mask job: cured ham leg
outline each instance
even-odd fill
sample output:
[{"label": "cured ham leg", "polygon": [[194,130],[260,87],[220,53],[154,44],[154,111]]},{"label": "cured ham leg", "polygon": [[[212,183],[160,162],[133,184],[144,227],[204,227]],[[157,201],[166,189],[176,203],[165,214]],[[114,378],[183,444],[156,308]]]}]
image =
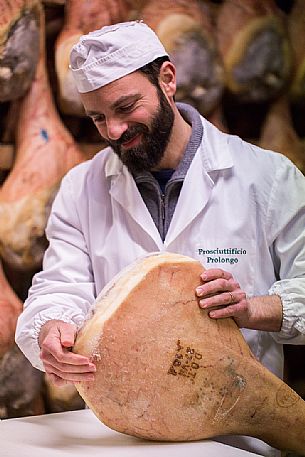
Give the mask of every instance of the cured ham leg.
[{"label": "cured ham leg", "polygon": [[266,117],[262,130],[259,145],[264,148],[279,152],[285,155],[305,174],[305,148],[303,143],[295,131],[292,122],[292,118],[288,101],[286,97],[283,96],[273,103]]},{"label": "cured ham leg", "polygon": [[11,287],[6,278],[2,266],[0,262],[0,359],[14,344],[14,340],[17,317],[18,317],[22,310],[23,305]]},{"label": "cured ham leg", "polygon": [[69,67],[69,59],[72,46],[77,42],[81,35],[100,28],[105,25],[109,25],[126,20],[127,14],[127,9],[123,0],[67,0],[65,7],[65,24],[56,42],[55,63],[58,80],[59,90],[59,102],[61,111],[67,114],[84,116],[84,110]]},{"label": "cured ham leg", "polygon": [[39,55],[39,37],[40,5],[39,0],[7,0],[0,2],[0,102],[16,99],[24,95],[33,80]]},{"label": "cured ham leg", "polygon": [[33,368],[14,343],[15,330],[17,318],[22,310],[22,303],[12,289],[6,278],[0,263],[0,418],[8,418],[40,414],[44,414],[44,406],[41,393],[42,374]]},{"label": "cured ham leg", "polygon": [[214,125],[220,130],[225,133],[229,133],[229,131],[224,114],[222,105],[219,104],[209,115],[207,118],[208,122],[209,121]]},{"label": "cured ham leg", "polygon": [[44,414],[45,410],[42,395],[42,372],[33,368],[29,361],[25,357],[15,344],[0,360],[0,418],[4,419],[18,417],[37,415]]},{"label": "cured ham leg", "polygon": [[305,45],[304,47],[305,39],[305,15],[304,0],[295,0],[288,22],[290,38],[295,58],[294,73],[291,88],[291,92],[294,99],[302,99],[304,102],[305,96]]},{"label": "cured ham leg", "polygon": [[208,9],[195,0],[148,0],[138,16],[155,31],[176,67],[177,71],[177,87],[176,100],[192,104],[204,115],[210,113],[218,104],[222,94],[223,86],[223,68],[217,50],[212,23]]},{"label": "cured ham leg", "polygon": [[0,190],[0,253],[7,263],[18,268],[29,269],[39,268],[46,245],[44,231],[49,212],[50,206],[62,178],[69,169],[87,158],[79,149],[68,130],[64,126],[55,109],[45,67],[44,39],[42,35],[41,42],[41,54],[34,80],[29,91],[22,101],[20,107],[20,112],[16,135],[16,158],[11,172]]},{"label": "cured ham leg", "polygon": [[45,376],[46,395],[46,405],[48,413],[55,412],[61,412],[75,410],[83,409],[85,405],[83,401],[73,384],[69,384],[58,387],[53,383]]},{"label": "cured ham leg", "polygon": [[219,11],[217,24],[219,49],[223,58],[226,74],[226,84],[231,91],[247,101],[263,101],[271,98],[280,91],[287,82],[291,72],[291,51],[287,37],[286,28],[282,14],[276,6],[274,0],[225,0]]},{"label": "cured ham leg", "polygon": [[209,318],[207,312],[199,308],[195,292],[203,268],[200,263],[188,257],[167,253],[148,257],[133,264],[118,275],[104,289],[96,300],[95,312],[82,329],[77,339],[74,351],[90,357],[97,366],[96,379],[91,383],[82,383],[75,385],[85,401],[101,421],[110,427],[121,432],[153,440],[195,440],[213,437],[217,435],[238,434],[255,436],[280,449],[286,449],[305,454],[305,402],[283,382],[266,369],[255,359],[233,319],[213,320]]}]

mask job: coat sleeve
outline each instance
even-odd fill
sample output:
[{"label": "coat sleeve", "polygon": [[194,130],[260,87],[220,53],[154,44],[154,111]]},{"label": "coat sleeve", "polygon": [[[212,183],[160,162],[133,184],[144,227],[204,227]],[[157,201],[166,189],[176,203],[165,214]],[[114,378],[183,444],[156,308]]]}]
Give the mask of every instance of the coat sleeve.
[{"label": "coat sleeve", "polygon": [[16,343],[35,368],[44,369],[39,356],[40,350],[38,343],[39,332],[43,324],[52,319],[58,319],[75,325],[80,329],[85,319],[89,316],[92,304],[95,299],[95,291],[91,263],[89,256],[72,190],[72,184],[69,173],[62,181],[60,189],[54,201],[46,230],[49,246],[45,253],[43,264],[43,270],[35,275],[23,311],[18,320],[16,331]]},{"label": "coat sleeve", "polygon": [[283,319],[281,331],[277,333],[272,333],[273,338],[278,342],[284,344],[305,344],[305,178],[299,170],[287,159],[283,157],[281,165],[277,170],[269,200],[267,222],[267,232],[270,237],[270,244],[276,272],[278,279],[269,290],[270,295],[275,294],[281,297],[283,307]]}]

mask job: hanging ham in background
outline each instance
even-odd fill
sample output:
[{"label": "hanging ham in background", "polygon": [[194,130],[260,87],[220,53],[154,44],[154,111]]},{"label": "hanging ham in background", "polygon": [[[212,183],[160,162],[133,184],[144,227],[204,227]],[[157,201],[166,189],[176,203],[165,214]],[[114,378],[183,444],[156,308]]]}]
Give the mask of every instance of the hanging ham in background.
[{"label": "hanging ham in background", "polygon": [[81,35],[100,28],[105,25],[109,25],[126,20],[128,11],[123,0],[67,0],[65,7],[65,23],[61,32],[56,41],[55,62],[59,91],[58,100],[61,112],[67,114],[79,116],[84,116],[84,110],[73,79],[72,73],[69,68],[69,61],[71,48],[77,42]]},{"label": "hanging ham in background", "polygon": [[14,344],[15,338],[15,331],[17,319],[22,310],[23,306],[22,302],[15,293],[8,282],[0,262],[0,358],[3,357],[8,350],[11,349]]},{"label": "hanging ham in background", "polygon": [[78,335],[73,351],[88,357],[96,364],[95,380],[91,382],[80,382],[76,386],[88,405],[103,423],[120,432],[152,440],[179,441],[197,440],[223,435],[247,435],[256,437],[279,449],[305,453],[305,402],[290,388],[257,361],[232,318],[214,320],[209,318],[207,311],[200,309],[195,292],[203,268],[200,262],[188,257],[171,253],[163,253],[150,256],[133,263],[119,274],[102,290],[95,303],[95,313],[86,323]]},{"label": "hanging ham in background", "polygon": [[49,378],[45,375],[44,383],[45,385],[45,402],[46,408],[49,413],[61,412],[64,411],[84,409],[85,405],[84,401],[80,396],[74,385],[75,384],[70,383],[59,387],[49,380]]},{"label": "hanging ham in background", "polygon": [[43,373],[35,369],[25,357],[15,344],[11,349],[4,354],[0,359],[0,419],[37,415],[44,414],[45,410],[42,392]]},{"label": "hanging ham in background", "polygon": [[288,97],[286,96],[282,96],[271,104],[262,128],[261,137],[259,143],[261,147],[282,153],[286,156],[305,174],[305,146],[297,134],[292,123],[292,119]]},{"label": "hanging ham in background", "polygon": [[205,116],[215,109],[221,98],[223,89],[223,67],[217,50],[211,16],[207,4],[203,5],[198,0],[148,0],[138,16],[141,19],[155,31],[169,55],[177,70],[177,87],[176,100],[189,103],[198,109]]},{"label": "hanging ham in background", "polygon": [[290,76],[292,59],[290,44],[288,38],[284,13],[277,8],[274,0],[224,0],[224,3],[220,6],[217,23],[219,49],[223,59],[226,75],[226,83],[229,90],[245,100],[257,102],[271,99],[283,89],[288,82]]},{"label": "hanging ham in background", "polygon": [[217,127],[220,130],[225,133],[229,133],[228,125],[227,125],[223,110],[223,108],[222,104],[220,104],[216,106],[216,108],[207,116],[207,120]]},{"label": "hanging ham in background", "polygon": [[295,0],[293,8],[289,16],[288,24],[289,28],[289,34],[293,51],[294,60],[293,71],[293,75],[291,87],[291,94],[294,101],[300,101],[305,102],[305,5],[304,0]]},{"label": "hanging ham in background", "polygon": [[42,258],[47,245],[44,232],[51,205],[61,180],[68,170],[87,158],[80,150],[74,141],[72,136],[62,122],[54,106],[45,66],[44,35],[42,25],[41,32],[41,53],[35,77],[30,89],[20,104],[20,112],[16,132],[16,154],[13,167],[9,175],[0,189],[0,252],[3,259],[11,266],[22,269],[35,269],[41,266]]},{"label": "hanging ham in background", "polygon": [[26,91],[30,86],[35,74],[35,71],[39,56],[39,52],[40,4],[39,0],[8,0],[0,2],[0,102],[13,100],[24,95]]},{"label": "hanging ham in background", "polygon": [[17,417],[40,414],[44,414],[45,410],[42,393],[42,387],[43,377],[42,373],[33,368],[30,363],[20,351],[15,344],[15,331],[17,318],[22,310],[22,303],[12,288],[7,279],[0,262],[0,419]]}]

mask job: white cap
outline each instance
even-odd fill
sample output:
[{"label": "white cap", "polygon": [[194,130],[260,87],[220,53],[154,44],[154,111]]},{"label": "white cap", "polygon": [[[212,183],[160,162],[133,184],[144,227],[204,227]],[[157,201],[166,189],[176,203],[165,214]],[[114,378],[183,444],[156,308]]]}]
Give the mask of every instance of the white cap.
[{"label": "white cap", "polygon": [[79,42],[72,47],[70,58],[70,67],[76,83],[77,88],[80,93],[90,92],[135,71],[159,57],[168,55],[156,34],[143,22],[135,21],[120,23],[110,26],[106,26],[101,29],[80,37]]}]

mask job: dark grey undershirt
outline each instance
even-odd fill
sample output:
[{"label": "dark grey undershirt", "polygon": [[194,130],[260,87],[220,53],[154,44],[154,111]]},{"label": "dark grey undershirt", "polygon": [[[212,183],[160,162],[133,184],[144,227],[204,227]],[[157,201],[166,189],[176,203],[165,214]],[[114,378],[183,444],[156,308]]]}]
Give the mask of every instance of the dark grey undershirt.
[{"label": "dark grey undershirt", "polygon": [[140,193],[153,219],[163,241],[164,241],[167,232],[176,206],[183,183],[185,177],[194,156],[201,142],[203,134],[203,126],[198,111],[189,105],[181,103],[176,103],[179,111],[183,117],[192,127],[191,137],[190,138],[183,156],[178,166],[165,186],[165,193],[162,192],[158,182],[150,172],[142,172],[133,175],[137,186]]}]

